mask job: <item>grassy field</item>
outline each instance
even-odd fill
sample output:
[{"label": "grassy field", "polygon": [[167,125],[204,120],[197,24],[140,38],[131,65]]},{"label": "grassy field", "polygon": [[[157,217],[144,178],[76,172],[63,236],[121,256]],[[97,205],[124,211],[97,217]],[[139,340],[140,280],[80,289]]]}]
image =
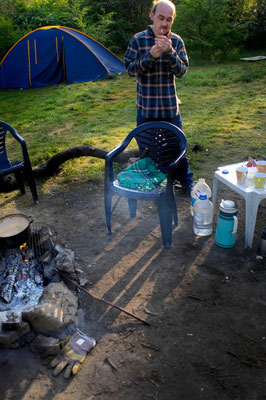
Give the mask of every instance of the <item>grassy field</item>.
[{"label": "grassy field", "polygon": [[[188,152],[191,167],[195,174],[195,178],[212,176],[212,172],[217,166],[246,159],[250,156],[258,159],[266,154],[265,110],[265,62],[239,62],[215,65],[191,66],[187,74],[180,80],[176,81],[178,94],[182,102],[181,109],[184,131],[188,139]],[[1,120],[10,123],[25,138],[33,166],[37,166],[58,152],[81,144],[85,144],[109,150],[115,147],[135,125],[136,103],[135,80],[124,74],[113,78],[100,81],[25,90],[0,90],[0,98]],[[64,164],[59,174],[47,181],[57,185],[75,180],[102,179],[105,161],[88,157],[83,157]],[[11,146],[12,157],[17,158],[17,146]],[[200,151],[195,152],[195,144]]]}]

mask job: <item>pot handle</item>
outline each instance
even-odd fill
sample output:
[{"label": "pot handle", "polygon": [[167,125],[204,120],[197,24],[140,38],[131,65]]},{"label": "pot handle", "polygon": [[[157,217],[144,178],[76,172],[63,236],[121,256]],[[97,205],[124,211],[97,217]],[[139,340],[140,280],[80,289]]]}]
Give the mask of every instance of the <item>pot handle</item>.
[{"label": "pot handle", "polygon": [[34,220],[32,216],[28,216],[29,224],[29,225],[33,223]]},{"label": "pot handle", "polygon": [[237,232],[238,222],[238,218],[235,216],[233,216],[234,222],[233,231],[232,229],[231,234],[235,234]]}]

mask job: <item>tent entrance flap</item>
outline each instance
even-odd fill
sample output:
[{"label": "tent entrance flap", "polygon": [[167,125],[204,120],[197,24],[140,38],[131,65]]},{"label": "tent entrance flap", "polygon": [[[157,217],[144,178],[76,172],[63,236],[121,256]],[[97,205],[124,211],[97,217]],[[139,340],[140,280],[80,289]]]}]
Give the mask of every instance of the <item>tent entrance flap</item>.
[{"label": "tent entrance flap", "polygon": [[34,87],[47,86],[53,84],[57,84],[63,82],[65,79],[64,48],[64,36],[59,35],[55,37],[50,37],[49,40],[45,40],[45,42],[39,38],[29,40],[29,61],[30,65],[29,67],[30,87]]}]

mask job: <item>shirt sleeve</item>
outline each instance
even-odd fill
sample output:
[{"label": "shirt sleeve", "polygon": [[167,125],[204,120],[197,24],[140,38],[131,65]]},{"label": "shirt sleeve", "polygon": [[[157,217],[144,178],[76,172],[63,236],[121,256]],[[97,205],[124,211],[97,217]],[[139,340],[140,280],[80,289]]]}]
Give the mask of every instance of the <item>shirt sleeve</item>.
[{"label": "shirt sleeve", "polygon": [[171,44],[173,45],[171,53],[167,55],[168,57],[168,67],[171,71],[176,77],[181,78],[186,72],[188,68],[189,63],[187,54],[183,40],[179,38],[180,39]]},{"label": "shirt sleeve", "polygon": [[144,54],[141,56],[139,56],[138,46],[138,42],[136,38],[134,36],[130,41],[124,58],[126,70],[129,75],[129,76],[134,77],[138,75],[139,74],[147,72],[147,71],[152,69],[154,64],[154,60],[151,55],[149,50]]}]

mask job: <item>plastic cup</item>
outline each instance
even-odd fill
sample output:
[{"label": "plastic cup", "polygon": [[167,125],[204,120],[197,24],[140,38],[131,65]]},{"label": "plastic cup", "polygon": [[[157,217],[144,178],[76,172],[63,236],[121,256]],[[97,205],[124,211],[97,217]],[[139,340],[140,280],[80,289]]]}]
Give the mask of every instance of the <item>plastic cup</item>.
[{"label": "plastic cup", "polygon": [[262,173],[266,173],[266,161],[264,160],[260,160],[256,162],[257,167],[258,171],[258,172]]},{"label": "plastic cup", "polygon": [[266,181],[266,173],[257,172],[256,174],[255,172],[254,179],[254,183],[255,187],[260,189],[264,188]]},{"label": "plastic cup", "polygon": [[238,183],[243,185],[244,184],[245,184],[247,176],[248,170],[248,168],[247,167],[243,167],[241,166],[236,168],[236,173],[237,181]]},{"label": "plastic cup", "polygon": [[254,176],[257,171],[258,173],[258,171],[257,167],[248,167],[248,170],[246,182],[246,186],[253,187],[254,185]]}]

